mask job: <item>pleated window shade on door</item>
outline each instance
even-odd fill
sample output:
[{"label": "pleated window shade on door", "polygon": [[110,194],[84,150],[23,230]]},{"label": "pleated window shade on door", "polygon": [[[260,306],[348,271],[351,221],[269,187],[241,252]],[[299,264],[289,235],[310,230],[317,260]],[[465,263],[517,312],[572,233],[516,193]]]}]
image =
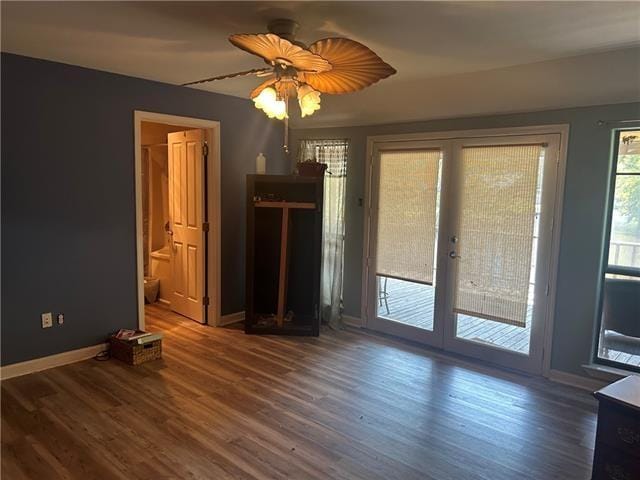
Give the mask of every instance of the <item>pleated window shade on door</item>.
[{"label": "pleated window shade on door", "polygon": [[526,326],[527,304],[531,271],[538,176],[543,145],[511,145],[463,147],[460,152],[459,191],[459,210],[456,234],[460,242],[455,247],[458,254],[454,301],[454,312],[522,327]]},{"label": "pleated window shade on door", "polygon": [[379,165],[377,244],[376,253],[377,275],[433,285],[434,255],[436,232],[436,219],[438,176],[441,153],[439,149],[420,150],[386,151],[380,152]]}]

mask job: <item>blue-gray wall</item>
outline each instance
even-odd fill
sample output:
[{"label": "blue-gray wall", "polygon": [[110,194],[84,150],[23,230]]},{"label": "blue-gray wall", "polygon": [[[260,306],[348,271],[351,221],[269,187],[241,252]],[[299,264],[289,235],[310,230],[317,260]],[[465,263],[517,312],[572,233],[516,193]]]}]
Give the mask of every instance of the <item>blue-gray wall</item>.
[{"label": "blue-gray wall", "polygon": [[[281,151],[282,122],[270,121],[247,100],[56,63],[2,53],[1,117],[2,205],[2,361],[4,365],[99,343],[117,328],[134,328],[137,324],[133,120],[134,109],[221,121],[222,231],[222,314],[244,310],[245,174],[254,173],[256,156],[261,150],[268,157],[269,174],[289,171]],[[40,313],[48,311],[65,313],[65,325],[48,329],[40,327]]]},{"label": "blue-gray wall", "polygon": [[599,292],[599,282],[602,256],[606,203],[610,171],[611,125],[599,126],[597,120],[640,120],[640,103],[630,103],[527,113],[430,121],[401,124],[355,127],[294,130],[291,135],[292,158],[296,158],[299,139],[307,138],[349,138],[351,142],[347,179],[344,293],[345,314],[360,317],[363,234],[363,208],[359,206],[358,199],[364,197],[364,185],[366,137],[373,135],[555,124],[569,124],[570,128],[564,201],[552,354],[552,368],[576,374],[585,374],[580,365],[590,362]]}]

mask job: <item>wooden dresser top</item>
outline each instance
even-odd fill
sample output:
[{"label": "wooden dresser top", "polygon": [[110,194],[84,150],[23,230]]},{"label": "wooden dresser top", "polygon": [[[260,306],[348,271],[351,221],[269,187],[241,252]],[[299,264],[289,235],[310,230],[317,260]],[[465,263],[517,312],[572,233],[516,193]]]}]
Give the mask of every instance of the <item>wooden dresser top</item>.
[{"label": "wooden dresser top", "polygon": [[640,376],[634,375],[630,375],[630,376],[615,382],[595,392],[594,394],[598,400],[607,400],[636,410],[640,412]]}]

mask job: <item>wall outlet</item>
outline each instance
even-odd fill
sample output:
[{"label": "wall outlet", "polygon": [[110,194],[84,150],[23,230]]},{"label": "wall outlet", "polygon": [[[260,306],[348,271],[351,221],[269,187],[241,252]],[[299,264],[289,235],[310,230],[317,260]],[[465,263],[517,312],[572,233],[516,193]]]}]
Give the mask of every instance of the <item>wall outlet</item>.
[{"label": "wall outlet", "polygon": [[64,314],[62,313],[58,313],[57,316],[57,321],[58,325],[63,325],[64,321]]},{"label": "wall outlet", "polygon": [[42,314],[41,315],[42,328],[49,328],[53,326],[53,319],[52,314],[51,312],[47,312]]}]

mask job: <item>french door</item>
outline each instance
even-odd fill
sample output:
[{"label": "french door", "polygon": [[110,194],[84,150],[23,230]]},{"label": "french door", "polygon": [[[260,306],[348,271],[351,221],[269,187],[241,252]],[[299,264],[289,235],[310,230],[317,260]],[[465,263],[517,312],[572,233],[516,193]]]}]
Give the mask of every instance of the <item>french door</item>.
[{"label": "french door", "polygon": [[366,282],[365,317],[368,328],[528,372],[539,373],[542,368],[544,330],[547,316],[554,208],[560,135],[516,135],[436,141],[376,143],[372,155],[369,191],[369,229],[365,276]]}]

